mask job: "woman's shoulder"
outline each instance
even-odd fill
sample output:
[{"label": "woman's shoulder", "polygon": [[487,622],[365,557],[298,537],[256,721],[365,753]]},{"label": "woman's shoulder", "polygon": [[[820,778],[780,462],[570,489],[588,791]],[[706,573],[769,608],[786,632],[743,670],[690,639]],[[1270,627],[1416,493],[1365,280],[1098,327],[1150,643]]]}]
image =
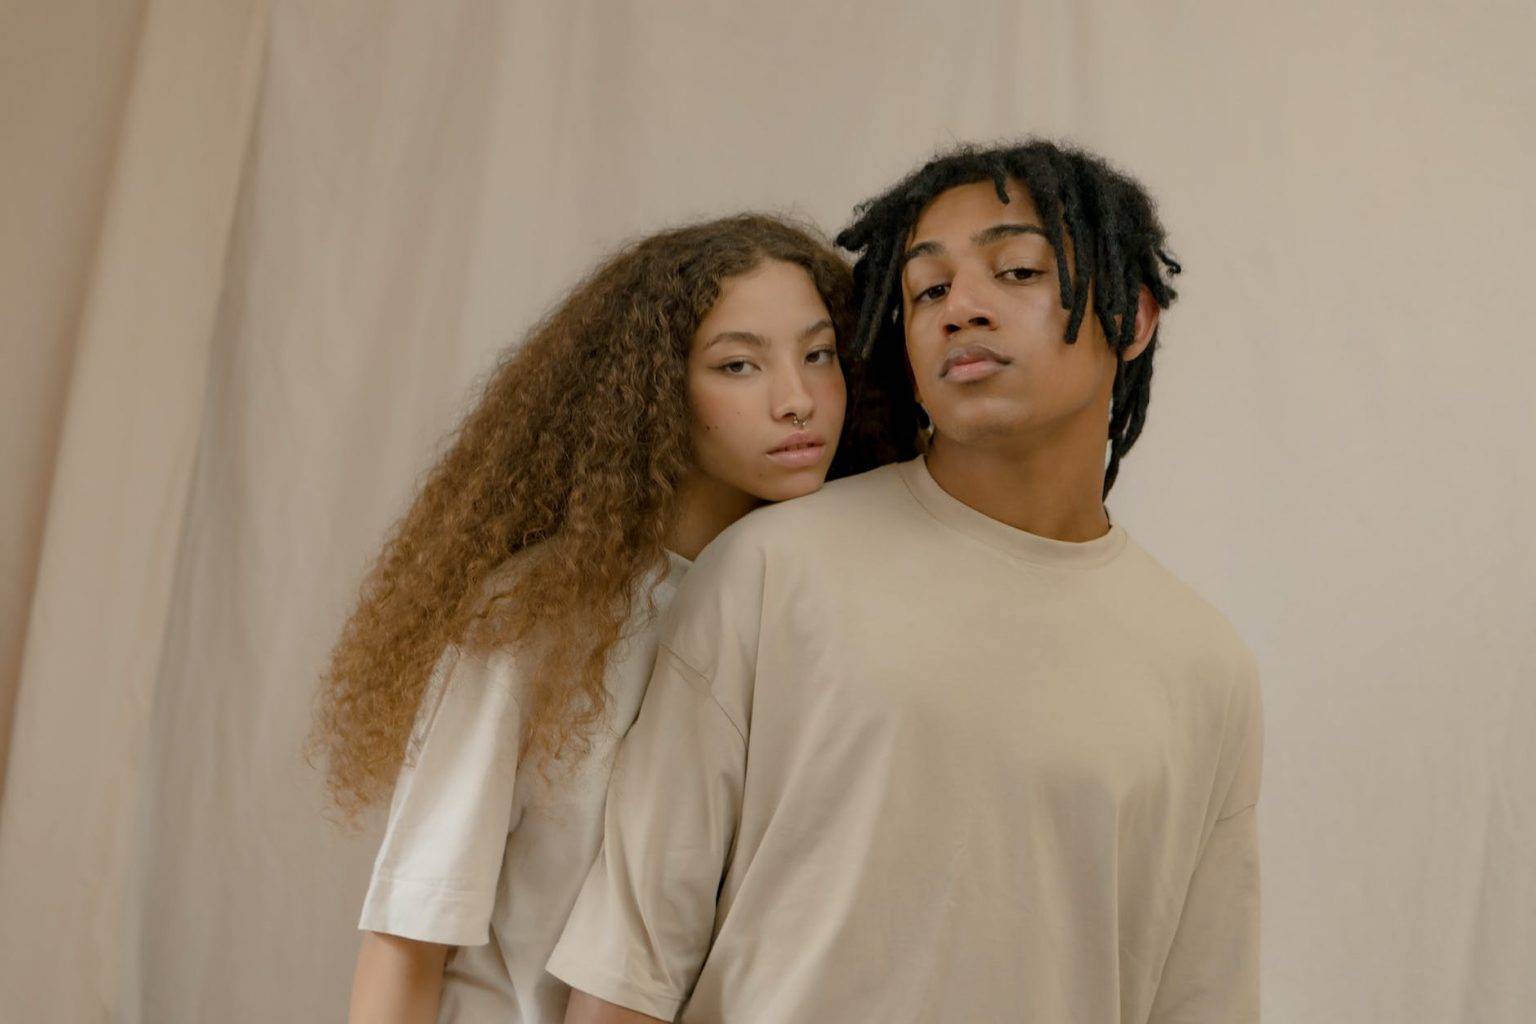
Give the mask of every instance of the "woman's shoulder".
[{"label": "woman's shoulder", "polygon": [[[620,635],[626,639],[651,627],[675,595],[677,588],[692,566],[690,561],[669,551],[663,551],[658,563],[644,568],[630,584],[630,621],[621,628]],[[525,548],[505,559],[483,576],[473,607],[473,615],[484,616],[499,598],[510,598],[519,580],[543,556],[550,553],[549,541],[542,541]],[[538,646],[536,638],[523,643],[508,641],[474,645],[467,640],[444,651],[445,659],[458,655],[472,654],[479,659],[479,669],[505,675],[528,670],[531,650]]]},{"label": "woman's shoulder", "polygon": [[505,558],[484,574],[477,587],[475,611],[484,611],[496,598],[510,593],[514,588],[518,579],[538,558],[546,541],[525,547]]},{"label": "woman's shoulder", "polygon": [[[461,695],[473,693],[481,699],[502,700],[509,696],[516,697],[517,679],[523,669],[518,645],[509,641],[490,642],[468,629],[459,639],[447,643],[439,653],[423,698],[423,712],[430,717],[428,707],[440,701],[448,690],[455,690]],[[512,593],[518,579],[536,555],[533,545],[519,551],[499,562],[472,585],[475,595],[470,607],[472,616],[483,616],[491,609],[496,599]]]},{"label": "woman's shoulder", "polygon": [[[513,591],[519,578],[550,551],[550,541],[544,540],[527,546],[507,557],[486,573],[478,586],[476,610],[481,611],[494,600]],[[670,551],[663,551],[663,559],[656,565],[646,568],[636,580],[637,585],[646,586],[653,582],[677,582],[691,566],[690,561]]]}]

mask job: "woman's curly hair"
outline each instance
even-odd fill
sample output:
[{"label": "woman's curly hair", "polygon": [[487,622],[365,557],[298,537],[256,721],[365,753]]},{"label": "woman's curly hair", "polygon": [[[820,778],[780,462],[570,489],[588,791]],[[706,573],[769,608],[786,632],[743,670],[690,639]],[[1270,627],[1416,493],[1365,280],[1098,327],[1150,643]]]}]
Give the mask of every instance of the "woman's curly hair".
[{"label": "woman's curly hair", "polygon": [[[387,794],[407,757],[416,714],[438,658],[450,647],[478,650],[523,643],[537,654],[520,700],[524,722],[518,762],[548,769],[568,754],[588,751],[588,733],[604,717],[606,658],[636,608],[643,578],[667,565],[664,542],[675,515],[679,484],[692,465],[686,369],[691,338],[719,295],[722,281],[772,259],[805,268],[832,316],[840,350],[852,336],[851,277],[847,264],[810,228],[769,216],[746,214],[669,230],[633,243],[604,261],[502,358],[363,580],[358,604],[341,632],[322,678],[309,756],[324,761],[329,798],[348,820]],[[872,433],[883,418],[860,411],[883,396],[861,385],[853,361],[844,360],[849,396],[848,427],[833,466],[833,476],[870,469],[901,452]],[[516,555],[516,572],[498,572]]]}]

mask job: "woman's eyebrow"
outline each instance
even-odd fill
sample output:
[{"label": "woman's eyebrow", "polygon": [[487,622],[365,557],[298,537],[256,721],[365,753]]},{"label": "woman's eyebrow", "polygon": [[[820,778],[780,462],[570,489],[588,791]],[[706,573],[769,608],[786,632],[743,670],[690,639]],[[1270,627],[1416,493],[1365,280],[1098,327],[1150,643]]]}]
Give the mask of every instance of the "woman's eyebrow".
[{"label": "woman's eyebrow", "polygon": [[801,331],[799,335],[799,340],[804,341],[824,330],[832,328],[833,324],[829,318],[822,318]]},{"label": "woman's eyebrow", "polygon": [[[754,332],[741,330],[730,330],[717,333],[703,348],[707,349],[720,342],[733,341],[747,344],[762,348],[769,344],[766,338]],[[829,318],[824,318],[815,322],[801,331],[798,336],[798,340],[803,341],[823,330],[834,327]]]},{"label": "woman's eyebrow", "polygon": [[721,332],[714,336],[703,348],[707,349],[719,343],[729,341],[740,342],[759,347],[764,347],[768,344],[766,339],[762,336],[751,331],[731,330]]}]

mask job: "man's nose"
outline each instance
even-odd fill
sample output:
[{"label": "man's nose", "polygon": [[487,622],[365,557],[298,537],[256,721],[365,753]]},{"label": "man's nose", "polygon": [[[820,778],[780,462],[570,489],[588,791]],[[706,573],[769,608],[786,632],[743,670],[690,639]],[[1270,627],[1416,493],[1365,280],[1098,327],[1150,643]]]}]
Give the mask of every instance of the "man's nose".
[{"label": "man's nose", "polygon": [[947,337],[967,328],[989,329],[995,326],[995,312],[981,290],[968,278],[957,274],[945,297],[943,330]]}]

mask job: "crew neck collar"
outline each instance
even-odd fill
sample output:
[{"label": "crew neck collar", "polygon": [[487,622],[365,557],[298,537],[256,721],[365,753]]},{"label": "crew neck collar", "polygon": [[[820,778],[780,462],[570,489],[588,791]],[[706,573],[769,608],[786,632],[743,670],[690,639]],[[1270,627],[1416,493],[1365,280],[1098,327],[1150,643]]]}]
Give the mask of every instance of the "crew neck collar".
[{"label": "crew neck collar", "polygon": [[1122,527],[1112,524],[1106,534],[1085,542],[1063,541],[1034,534],[1011,526],[985,515],[946,492],[931,476],[922,454],[913,459],[896,464],[899,474],[917,502],[940,522],[983,543],[1029,563],[1066,569],[1087,569],[1107,564],[1125,548],[1129,536]]}]

